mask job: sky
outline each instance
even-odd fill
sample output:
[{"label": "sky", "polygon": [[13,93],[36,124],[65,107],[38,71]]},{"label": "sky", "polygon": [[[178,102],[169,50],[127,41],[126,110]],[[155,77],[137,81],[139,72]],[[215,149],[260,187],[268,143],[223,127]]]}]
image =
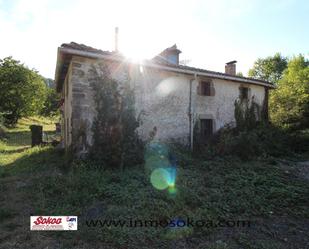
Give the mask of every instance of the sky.
[{"label": "sky", "polygon": [[54,78],[57,52],[57,48],[63,43],[68,43],[72,41],[104,50],[112,51],[114,47],[114,33],[115,27],[119,27],[119,50],[124,54],[134,59],[151,58],[166,48],[175,44],[181,51],[180,60],[186,60],[188,65],[215,71],[224,72],[225,62],[237,60],[237,72],[242,72],[245,76],[256,59],[273,55],[277,52],[290,57],[294,55],[302,54],[309,58],[309,1],[305,0],[166,0],[85,0],[0,0],[0,58],[10,56],[37,70],[45,77]]}]

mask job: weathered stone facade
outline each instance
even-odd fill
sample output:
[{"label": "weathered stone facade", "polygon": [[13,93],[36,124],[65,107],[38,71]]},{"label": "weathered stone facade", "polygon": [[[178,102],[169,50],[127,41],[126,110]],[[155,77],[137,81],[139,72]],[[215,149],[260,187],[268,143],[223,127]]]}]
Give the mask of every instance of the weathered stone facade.
[{"label": "weathered stone facade", "polygon": [[[109,67],[112,77],[121,83],[128,78],[135,92],[135,103],[136,113],[141,119],[141,125],[138,132],[142,139],[147,140],[151,133],[157,139],[165,141],[176,140],[184,144],[191,144],[194,124],[200,119],[209,119],[213,120],[213,130],[216,131],[225,125],[234,123],[234,102],[239,96],[239,87],[247,87],[249,90],[249,98],[254,97],[255,102],[262,106],[264,101],[266,87],[262,85],[249,84],[216,78],[210,78],[178,72],[173,72],[143,65],[133,64],[126,62],[104,61]],[[92,135],[92,125],[96,114],[93,89],[91,85],[91,78],[93,78],[93,67],[98,69],[103,60],[95,59],[88,59],[78,56],[73,56],[70,62],[66,77],[62,89],[62,93],[65,99],[65,109],[63,118],[64,144],[67,148],[70,144],[77,153],[83,153],[87,151],[93,140]],[[214,96],[203,96],[198,94],[198,89],[199,83],[204,80],[210,81],[214,89]]]}]

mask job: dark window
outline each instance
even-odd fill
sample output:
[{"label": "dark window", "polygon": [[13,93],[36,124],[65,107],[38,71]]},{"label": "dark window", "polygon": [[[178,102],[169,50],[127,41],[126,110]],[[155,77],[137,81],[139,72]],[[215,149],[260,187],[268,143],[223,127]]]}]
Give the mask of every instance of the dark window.
[{"label": "dark window", "polygon": [[201,136],[204,138],[208,138],[212,136],[213,132],[213,120],[211,119],[202,119],[200,120],[201,122]]},{"label": "dark window", "polygon": [[249,88],[245,87],[241,87],[239,88],[240,92],[240,98],[241,100],[248,99]]},{"label": "dark window", "polygon": [[200,81],[200,95],[209,96],[211,96],[211,82],[206,81],[202,81],[201,83]]}]

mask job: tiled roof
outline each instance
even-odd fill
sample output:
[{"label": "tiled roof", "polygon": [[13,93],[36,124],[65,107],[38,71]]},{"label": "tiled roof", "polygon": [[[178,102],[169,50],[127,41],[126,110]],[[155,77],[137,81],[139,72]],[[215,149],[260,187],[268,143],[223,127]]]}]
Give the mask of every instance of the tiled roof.
[{"label": "tiled roof", "polygon": [[60,47],[72,49],[79,50],[87,52],[98,53],[96,54],[111,55],[115,53],[113,52],[105,51],[88,46],[83,44],[80,44],[73,42],[69,43],[63,43]]},{"label": "tiled roof", "polygon": [[[196,72],[212,74],[213,75],[233,77],[236,82],[238,78],[240,80],[238,81],[249,80],[257,82],[260,82],[264,84],[268,84],[271,88],[274,85],[269,82],[257,79],[252,78],[233,75],[228,74],[209,70],[193,67],[181,65],[178,65],[170,63],[164,59],[160,55],[155,57],[151,60],[146,61],[152,63],[159,65],[166,66],[172,68],[183,70],[187,70]],[[72,43],[65,43],[61,45],[62,48],[66,48],[71,49],[98,54],[103,55],[108,55],[114,57],[116,57],[121,59],[125,59],[125,57],[119,53],[115,52],[105,51],[81,44],[79,44],[74,42],[70,42]],[[176,45],[172,46],[174,47],[168,48],[171,49],[177,49]]]},{"label": "tiled roof", "polygon": [[252,80],[259,82],[264,83],[271,85],[273,85],[269,82],[265,81],[248,77],[245,77],[234,75],[218,72],[204,69],[193,67],[182,65],[177,65],[165,62],[163,63],[170,67],[173,67],[185,70],[189,70],[204,73],[208,73],[220,76],[229,76],[234,78]]},{"label": "tiled roof", "polygon": [[235,75],[232,75],[220,72],[213,71],[199,68],[188,66],[182,65],[178,65],[171,63],[168,62],[164,57],[160,56],[157,56],[152,59],[152,60],[154,63],[170,67],[172,67],[180,69],[187,70],[204,73],[208,73],[220,76],[230,76],[234,78],[252,80],[259,82],[264,83],[271,85],[273,85],[269,82],[257,79],[246,77],[239,76]]}]

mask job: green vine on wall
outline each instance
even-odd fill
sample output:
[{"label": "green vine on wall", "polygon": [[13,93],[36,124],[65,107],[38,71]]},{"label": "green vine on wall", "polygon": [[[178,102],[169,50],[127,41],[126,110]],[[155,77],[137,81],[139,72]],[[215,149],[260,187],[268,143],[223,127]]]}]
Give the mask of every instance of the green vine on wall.
[{"label": "green vine on wall", "polygon": [[239,99],[235,100],[234,107],[235,105],[234,114],[234,115],[236,123],[236,127],[239,131],[243,131],[252,129],[256,127],[258,123],[258,121],[261,121],[261,109],[259,104],[255,102],[254,97],[252,97],[251,101],[247,99]]},{"label": "green vine on wall", "polygon": [[137,132],[137,128],[139,127],[139,123],[135,115],[135,108],[134,91],[130,86],[130,82],[128,77],[120,82],[112,78],[108,66],[104,64],[100,64],[98,67],[92,66],[91,73],[94,77],[89,80],[94,92],[94,98],[97,114],[94,120],[92,128],[93,134],[93,144],[90,151],[90,157],[100,162],[106,167],[118,167],[122,169],[126,166],[138,164],[143,160],[143,144],[139,138]]}]

